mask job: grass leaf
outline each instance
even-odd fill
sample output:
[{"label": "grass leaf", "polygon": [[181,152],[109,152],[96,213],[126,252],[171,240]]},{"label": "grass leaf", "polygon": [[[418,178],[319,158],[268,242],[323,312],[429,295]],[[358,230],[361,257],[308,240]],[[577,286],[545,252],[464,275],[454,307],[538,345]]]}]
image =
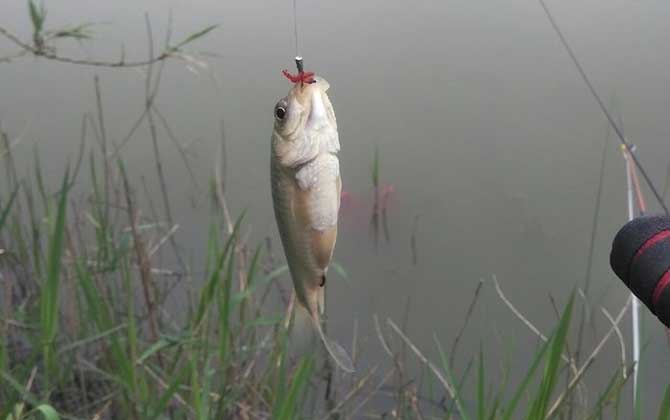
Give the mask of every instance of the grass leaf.
[{"label": "grass leaf", "polygon": [[16,187],[10,196],[10,197],[7,204],[4,209],[0,215],[0,233],[9,214],[14,201],[17,195],[19,188],[18,184]]},{"label": "grass leaf", "polygon": [[658,417],[658,420],[670,420],[670,385],[668,385],[665,390],[664,397],[662,401]]},{"label": "grass leaf", "polygon": [[280,401],[280,405],[274,418],[278,420],[291,420],[299,417],[296,408],[296,404],[299,397],[302,393],[307,383],[312,370],[312,364],[311,359],[303,359],[300,362],[294,374],[290,388],[285,398]]},{"label": "grass leaf", "polygon": [[53,345],[56,337],[58,325],[60,276],[64,244],[66,214],[69,178],[69,168],[67,168],[63,178],[57,210],[53,223],[52,230],[49,236],[49,250],[47,258],[47,268],[46,277],[40,292],[40,323],[42,334],[42,347],[47,371],[53,374],[56,367],[56,362],[53,358]]},{"label": "grass leaf", "polygon": [[33,26],[34,33],[38,34],[42,31],[44,22],[46,17],[46,10],[44,4],[42,3],[38,6],[35,2],[35,0],[29,0],[28,3],[30,16]]},{"label": "grass leaf", "polygon": [[485,393],[484,389],[485,385],[484,357],[483,352],[483,346],[481,342],[480,343],[478,366],[477,396],[478,405],[477,414],[477,418],[480,420],[485,420],[486,416],[486,409]]},{"label": "grass leaf", "polygon": [[[447,380],[452,384],[454,383],[453,378],[446,354],[443,350],[436,336],[434,336],[434,340],[437,344],[438,350],[442,364],[442,367],[447,377]],[[455,396],[454,398],[457,409],[460,415],[463,420],[467,420],[470,418],[468,414],[463,405],[461,394],[461,386],[455,389]]]},{"label": "grass leaf", "polygon": [[46,404],[42,404],[38,406],[37,406],[34,411],[40,412],[44,418],[44,419],[49,420],[59,420],[60,418],[57,412],[52,406]]},{"label": "grass leaf", "polygon": [[210,32],[218,27],[220,25],[211,25],[201,30],[190,35],[182,41],[169,49],[173,50],[177,50],[190,43],[195,41],[200,38],[206,35]]},{"label": "grass leaf", "polygon": [[544,419],[549,408],[550,399],[558,378],[561,358],[565,345],[570,324],[574,299],[574,291],[562,315],[557,329],[550,342],[548,357],[540,384],[538,392],[531,406],[529,418]]},{"label": "grass leaf", "polygon": [[533,361],[531,362],[530,367],[519,385],[515,391],[511,400],[504,411],[503,420],[511,420],[516,408],[523,394],[526,390],[542,360],[543,360],[544,356],[549,348],[549,341],[543,344],[539,351],[536,352]]}]

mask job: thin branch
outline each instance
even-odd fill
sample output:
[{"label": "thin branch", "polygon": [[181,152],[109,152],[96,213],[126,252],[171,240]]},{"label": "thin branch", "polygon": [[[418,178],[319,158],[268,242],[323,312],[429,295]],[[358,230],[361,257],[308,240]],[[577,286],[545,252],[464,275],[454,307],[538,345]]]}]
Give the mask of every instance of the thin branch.
[{"label": "thin branch", "polygon": [[32,46],[23,42],[19,37],[15,35],[4,27],[0,26],[0,35],[4,36],[19,47],[24,50],[30,51],[34,48]]},{"label": "thin branch", "polygon": [[371,398],[379,392],[379,391],[389,379],[394,372],[394,369],[390,369],[387,373],[382,379],[374,390],[365,397],[350,413],[350,418],[354,418],[354,415],[364,406],[368,403]]},{"label": "thin branch", "polygon": [[[17,36],[4,27],[0,26],[0,34],[15,44],[23,50],[23,53],[18,53],[13,57],[9,55],[9,59],[16,58],[29,53],[35,56],[65,63],[98,67],[124,68],[143,67],[164,60],[170,57],[177,50],[167,49],[158,55],[146,60],[134,61],[125,61],[124,56],[117,61],[108,61],[81,59],[63,56],[47,50],[43,47],[39,48],[24,42]],[[3,57],[2,62],[8,57]]]},{"label": "thin branch", "polygon": [[[511,302],[504,294],[501,289],[496,277],[493,275],[493,281],[497,292],[500,298],[521,321],[544,342],[548,342],[548,338],[533,325]],[[562,359],[571,366],[572,370],[576,372],[576,365],[574,359],[570,358],[566,355],[562,355]]]},{"label": "thin branch", "polygon": [[456,392],[453,386],[442,374],[438,368],[421,353],[421,352],[392,320],[388,319],[387,322],[392,329],[396,332],[407,346],[414,352],[421,362],[428,366],[431,371],[432,371],[448,393],[452,399],[456,400],[457,398]]},{"label": "thin branch", "polygon": [[391,351],[389,346],[380,328],[378,316],[374,313],[373,318],[374,326],[382,347],[387,354],[392,358],[394,357],[393,352]]},{"label": "thin branch", "polygon": [[[128,179],[122,167],[120,171],[122,178],[130,226],[132,234],[134,248],[140,272],[143,296],[147,307],[151,339],[154,343],[158,341],[158,318],[156,313],[155,298],[155,291],[153,287],[151,273],[151,262],[149,257],[143,240],[139,233],[137,225],[138,215],[131,197],[131,191]],[[163,365],[160,351],[157,354],[161,367]]]},{"label": "thin branch", "polygon": [[151,248],[148,254],[149,257],[151,257],[170,239],[176,232],[179,229],[180,225],[176,224],[172,226],[172,227],[159,241],[158,243]]},{"label": "thin branch", "polygon": [[223,178],[223,173],[225,169],[225,138],[222,133],[222,141],[219,147],[219,153],[217,153],[217,162],[215,166],[215,193],[221,209],[223,213],[224,220],[229,235],[232,234],[233,228],[233,224],[225,196],[225,181]]},{"label": "thin branch", "polygon": [[466,329],[473,312],[482,288],[484,282],[481,278],[475,290],[473,298],[468,308],[465,319],[456,337],[453,342],[451,349],[449,363],[450,367],[453,369],[456,352],[457,347]]},{"label": "thin branch", "polygon": [[20,50],[20,51],[4,56],[0,57],[0,63],[5,62],[3,63],[8,63],[15,59],[21,58],[22,57],[28,54],[28,51],[24,50]]},{"label": "thin branch", "polygon": [[603,313],[608,319],[611,323],[615,333],[616,333],[620,344],[621,350],[622,363],[624,379],[626,379],[626,372],[625,368],[626,364],[626,348],[624,339],[620,329],[619,328],[616,321],[608,311],[603,307],[601,309]]}]

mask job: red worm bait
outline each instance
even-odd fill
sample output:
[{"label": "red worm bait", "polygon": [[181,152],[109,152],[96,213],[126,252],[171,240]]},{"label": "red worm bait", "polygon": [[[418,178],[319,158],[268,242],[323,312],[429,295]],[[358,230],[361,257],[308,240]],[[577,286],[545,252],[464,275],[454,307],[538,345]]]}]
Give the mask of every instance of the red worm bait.
[{"label": "red worm bait", "polygon": [[282,71],[284,76],[288,79],[293,83],[306,83],[308,84],[315,83],[314,74],[313,72],[300,72],[294,75],[290,74],[287,69]]}]

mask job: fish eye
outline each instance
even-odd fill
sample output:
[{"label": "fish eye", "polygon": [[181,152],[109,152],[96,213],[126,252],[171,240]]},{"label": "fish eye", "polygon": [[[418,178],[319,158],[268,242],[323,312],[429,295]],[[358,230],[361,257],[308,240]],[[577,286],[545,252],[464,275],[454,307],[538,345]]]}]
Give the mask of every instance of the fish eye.
[{"label": "fish eye", "polygon": [[275,109],[275,117],[279,120],[283,120],[286,114],[286,109],[282,106],[277,106]]}]

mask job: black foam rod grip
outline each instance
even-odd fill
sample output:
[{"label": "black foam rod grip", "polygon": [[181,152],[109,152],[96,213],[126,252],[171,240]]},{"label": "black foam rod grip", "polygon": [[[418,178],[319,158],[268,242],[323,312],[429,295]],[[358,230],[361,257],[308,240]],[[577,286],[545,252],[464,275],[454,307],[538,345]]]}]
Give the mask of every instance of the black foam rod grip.
[{"label": "black foam rod grip", "polygon": [[657,316],[664,325],[670,328],[670,216],[646,216],[632,220],[621,228],[614,239],[610,256],[610,265],[615,273],[649,310]]}]

